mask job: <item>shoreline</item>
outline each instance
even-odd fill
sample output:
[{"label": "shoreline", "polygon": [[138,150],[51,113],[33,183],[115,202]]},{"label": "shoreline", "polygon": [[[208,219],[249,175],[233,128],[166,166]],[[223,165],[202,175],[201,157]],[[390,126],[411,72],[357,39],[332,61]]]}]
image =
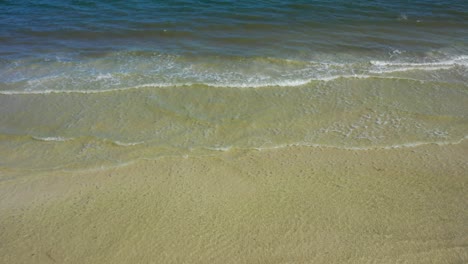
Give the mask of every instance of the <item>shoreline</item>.
[{"label": "shoreline", "polygon": [[[254,152],[270,151],[295,148],[304,149],[310,148],[319,151],[325,150],[338,151],[379,151],[405,149],[409,149],[430,146],[447,146],[463,144],[467,141],[468,136],[465,136],[460,139],[452,141],[418,142],[405,143],[401,144],[385,146],[353,147],[341,147],[330,145],[299,143],[286,144],[282,145],[267,147],[242,148],[234,147],[223,147],[215,148],[207,147],[198,149],[213,151],[212,154],[200,153],[192,155],[188,153],[171,154],[158,156],[151,158],[132,159],[118,164],[101,166],[90,166],[80,169],[64,166],[37,168],[24,168],[26,169],[4,167],[6,168],[0,168],[0,170],[8,171],[12,174],[40,174],[46,172],[81,173],[90,173],[114,169],[122,167],[130,166],[136,163],[143,162],[149,162],[168,159],[176,159],[197,158],[201,157],[205,158],[214,157],[218,155],[236,155]],[[110,142],[121,147],[132,147],[136,145],[143,144],[143,142],[133,143]],[[34,140],[58,143],[75,139],[44,140],[36,137],[32,137]],[[0,174],[0,181],[4,180]]]}]

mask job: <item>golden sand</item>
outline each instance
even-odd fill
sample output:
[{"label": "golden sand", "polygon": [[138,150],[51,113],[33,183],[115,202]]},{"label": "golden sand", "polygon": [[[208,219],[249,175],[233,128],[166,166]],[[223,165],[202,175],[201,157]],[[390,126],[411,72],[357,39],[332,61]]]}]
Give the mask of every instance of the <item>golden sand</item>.
[{"label": "golden sand", "polygon": [[54,171],[50,172],[0,171],[0,263],[253,263],[468,263],[468,141],[460,144],[443,146],[433,145],[387,150],[342,150],[329,148],[296,147],[259,151],[237,151],[221,152],[216,156],[179,158],[169,157],[151,161],[141,161],[124,167],[74,172]]}]

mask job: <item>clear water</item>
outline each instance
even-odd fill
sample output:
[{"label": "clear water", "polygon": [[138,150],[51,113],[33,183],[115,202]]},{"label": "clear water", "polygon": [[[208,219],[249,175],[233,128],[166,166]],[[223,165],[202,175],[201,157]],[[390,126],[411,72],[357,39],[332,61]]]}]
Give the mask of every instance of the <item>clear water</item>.
[{"label": "clear water", "polygon": [[151,159],[167,155],[210,155],[219,150],[276,148],[291,145],[327,146],[356,149],[402,147],[428,143],[455,144],[468,136],[468,1],[125,1],[117,4],[112,1],[0,1],[0,165],[6,168],[80,168],[123,164],[140,159]]}]

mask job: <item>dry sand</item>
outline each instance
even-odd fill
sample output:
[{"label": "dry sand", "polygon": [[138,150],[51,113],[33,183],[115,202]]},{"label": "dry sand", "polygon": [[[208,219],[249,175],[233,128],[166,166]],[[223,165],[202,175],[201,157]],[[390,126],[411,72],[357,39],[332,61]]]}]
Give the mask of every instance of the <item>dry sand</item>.
[{"label": "dry sand", "polygon": [[328,148],[296,147],[261,151],[231,151],[208,157],[168,157],[153,161],[141,161],[124,167],[76,172],[35,172],[0,170],[0,263],[10,264],[19,263],[468,263],[468,141],[459,144],[443,146],[433,145],[387,150],[343,150]]}]

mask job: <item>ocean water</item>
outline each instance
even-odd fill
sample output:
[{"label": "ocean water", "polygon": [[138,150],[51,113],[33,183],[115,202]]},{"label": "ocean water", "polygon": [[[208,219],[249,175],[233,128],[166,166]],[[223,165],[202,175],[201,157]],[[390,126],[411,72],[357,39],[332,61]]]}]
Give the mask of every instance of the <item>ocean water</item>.
[{"label": "ocean water", "polygon": [[7,169],[85,169],[119,165],[142,159],[153,159],[165,156],[211,155],[232,149],[265,149],[301,145],[356,149],[395,148],[426,144],[456,144],[468,137],[468,1],[436,1],[122,1],[49,1],[0,1],[0,167]]}]

